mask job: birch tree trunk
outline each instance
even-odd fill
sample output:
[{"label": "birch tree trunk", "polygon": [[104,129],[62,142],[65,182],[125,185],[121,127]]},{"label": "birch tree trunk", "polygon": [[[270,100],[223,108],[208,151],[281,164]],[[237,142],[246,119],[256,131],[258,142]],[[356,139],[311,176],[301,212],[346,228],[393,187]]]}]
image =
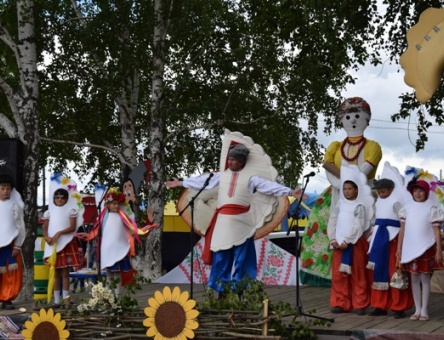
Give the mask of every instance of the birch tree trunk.
[{"label": "birch tree trunk", "polygon": [[163,8],[162,0],[154,0],[154,9],[156,24],[154,28],[153,49],[152,101],[150,111],[151,117],[149,125],[150,137],[150,144],[149,144],[152,174],[149,186],[149,205],[151,205],[156,213],[154,222],[159,224],[159,228],[152,231],[147,238],[143,252],[138,256],[136,265],[144,277],[152,280],[160,276],[162,267],[161,254],[162,226],[163,221],[164,199],[164,122],[160,110],[162,102],[164,71],[165,55],[165,43],[166,23]]},{"label": "birch tree trunk", "polygon": [[23,197],[25,204],[24,214],[26,229],[26,237],[22,249],[25,269],[24,276],[24,282],[20,297],[22,299],[32,299],[33,294],[34,252],[35,231],[37,224],[37,197],[38,175],[39,146],[38,117],[38,97],[39,93],[38,86],[36,44],[34,30],[34,2],[30,0],[17,0],[18,38],[15,42],[6,27],[0,26],[0,40],[7,45],[16,58],[18,73],[17,85],[15,89],[5,80],[7,75],[0,73],[0,86],[7,98],[12,114],[13,120],[0,111],[0,124],[11,138],[18,138],[24,143]]}]

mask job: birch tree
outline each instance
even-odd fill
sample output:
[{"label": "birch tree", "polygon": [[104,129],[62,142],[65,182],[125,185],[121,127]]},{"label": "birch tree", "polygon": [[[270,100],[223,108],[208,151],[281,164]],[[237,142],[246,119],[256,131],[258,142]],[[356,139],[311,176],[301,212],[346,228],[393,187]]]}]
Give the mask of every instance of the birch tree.
[{"label": "birch tree", "polygon": [[[45,11],[40,12],[44,45],[52,59],[44,71],[42,113],[47,123],[44,136],[49,139],[72,139],[78,142],[98,144],[102,141],[123,155],[131,146],[123,141],[122,129],[134,129],[135,144],[143,147],[138,157],[151,157],[152,171],[148,203],[158,212],[156,222],[162,223],[165,177],[177,174],[185,176],[206,169],[217,170],[221,138],[224,128],[239,130],[251,136],[273,156],[273,161],[286,183],[294,186],[305,162],[317,163],[321,157],[321,147],[312,131],[317,130],[317,116],[324,113],[331,128],[338,102],[340,90],[352,79],[347,72],[348,67],[357,67],[371,55],[361,46],[373,33],[374,1],[350,1],[332,4],[328,1],[274,2],[204,0],[174,1],[98,1],[45,2]],[[45,144],[45,153],[52,156],[52,168],[63,168],[68,160],[75,161],[78,172],[93,174],[93,180],[110,176],[118,177],[110,167],[122,161],[134,164],[129,158],[105,155],[99,150],[89,149],[83,153],[77,148]],[[144,265],[144,276],[154,278],[160,274],[160,248],[162,232],[160,228],[149,236],[139,263]],[[137,98],[137,119],[121,122],[119,118],[128,113],[119,103],[119,98]],[[124,85],[128,83],[141,84],[125,94]],[[138,82],[128,79],[138,74]]]},{"label": "birch tree", "polygon": [[[19,139],[24,145],[24,161],[23,178],[24,188],[22,193],[25,204],[25,214],[26,236],[22,249],[25,269],[24,284],[21,293],[22,297],[26,299],[32,298],[34,254],[34,242],[37,223],[37,194],[39,162],[39,121],[38,110],[39,88],[37,73],[37,58],[34,19],[34,2],[30,0],[16,0],[2,3],[0,27],[0,39],[2,43],[0,50],[3,57],[0,61],[3,65],[0,71],[0,87],[8,105],[3,107],[0,112],[0,125],[9,137]],[[16,11],[15,20],[12,19],[12,10]]]}]

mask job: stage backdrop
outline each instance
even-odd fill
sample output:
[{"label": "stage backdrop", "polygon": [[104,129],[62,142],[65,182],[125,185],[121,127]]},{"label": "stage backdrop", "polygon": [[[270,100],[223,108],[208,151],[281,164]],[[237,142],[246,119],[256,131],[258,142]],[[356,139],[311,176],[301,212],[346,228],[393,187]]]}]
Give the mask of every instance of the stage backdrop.
[{"label": "stage backdrop", "polygon": [[[276,245],[267,238],[264,237],[255,241],[258,271],[256,279],[262,281],[266,285],[296,285],[296,257]],[[183,261],[175,268],[163,276],[156,280],[156,283],[181,284],[190,282],[191,274],[190,266],[191,260],[191,253],[189,253]],[[202,260],[202,253],[204,242],[203,236],[193,249],[193,271],[194,273],[193,282],[197,284],[207,284],[211,267],[204,264]]]}]

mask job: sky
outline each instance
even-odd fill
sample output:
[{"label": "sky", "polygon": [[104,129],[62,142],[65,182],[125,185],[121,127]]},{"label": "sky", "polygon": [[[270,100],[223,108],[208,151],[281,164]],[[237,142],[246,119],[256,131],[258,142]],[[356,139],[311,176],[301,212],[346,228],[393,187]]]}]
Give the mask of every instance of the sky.
[{"label": "sky", "polygon": [[[376,178],[382,173],[383,165],[386,161],[403,173],[407,165],[423,168],[441,179],[441,172],[444,166],[444,154],[442,146],[444,139],[444,126],[433,125],[428,132],[428,141],[423,151],[416,152],[415,145],[417,139],[416,124],[416,112],[411,115],[410,122],[406,120],[391,122],[391,115],[399,111],[401,101],[399,97],[402,93],[408,92],[412,93],[415,91],[404,83],[404,72],[399,65],[387,64],[375,67],[371,65],[367,65],[357,72],[351,74],[357,79],[355,84],[348,86],[342,94],[344,98],[359,96],[366,100],[370,105],[372,113],[370,124],[364,132],[365,138],[377,141],[382,147],[383,157],[378,167]],[[316,176],[312,177],[307,185],[306,191],[320,193],[329,185],[324,170],[320,168],[305,168],[303,174],[307,174],[312,171],[316,171]],[[319,143],[326,147],[333,141],[342,141],[346,136],[345,130],[339,130],[327,136],[323,133],[324,121],[320,117],[319,122],[318,138]]]}]

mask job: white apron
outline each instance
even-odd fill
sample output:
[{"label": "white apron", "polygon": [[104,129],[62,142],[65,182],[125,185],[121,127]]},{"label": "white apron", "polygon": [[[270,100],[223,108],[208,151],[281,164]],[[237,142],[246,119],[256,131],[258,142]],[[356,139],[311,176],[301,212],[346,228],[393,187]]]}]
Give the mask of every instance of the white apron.
[{"label": "white apron", "polygon": [[431,219],[431,210],[433,203],[429,200],[422,202],[416,202],[412,200],[407,203],[406,206],[407,216],[406,216],[404,236],[402,250],[401,263],[408,263],[422,255],[425,251],[435,244],[435,236]]},{"label": "white apron", "polygon": [[[66,205],[60,207],[56,206],[51,207],[48,226],[48,236],[50,237],[54,236],[57,232],[65,229],[70,226],[70,216],[78,213],[77,211],[72,209],[68,204],[64,204]],[[67,244],[71,242],[77,230],[70,233],[62,234],[59,238],[56,245],[56,251],[59,252],[65,248]],[[45,259],[51,256],[53,251],[53,246],[46,243],[45,245],[44,256]]]},{"label": "white apron", "polygon": [[118,213],[108,212],[103,220],[102,233],[100,252],[100,261],[102,269],[113,266],[117,262],[123,259],[130,251],[130,236]]},{"label": "white apron", "polygon": [[14,217],[12,212],[13,210],[14,201],[9,199],[2,202],[0,199],[0,215],[2,220],[1,223],[1,233],[2,235],[0,239],[0,247],[4,247],[9,245],[18,235],[18,230],[15,223]]},{"label": "white apron", "polygon": [[[255,234],[256,230],[250,216],[251,212],[250,211],[237,215],[229,215],[219,214],[215,225],[211,241],[211,250],[216,251],[228,249],[234,246],[242,244],[249,238]],[[248,190],[248,185],[251,175],[248,171],[235,171],[227,170],[222,173],[219,185],[218,200],[218,207],[228,204],[235,204],[245,206],[249,206],[253,196]]]}]

